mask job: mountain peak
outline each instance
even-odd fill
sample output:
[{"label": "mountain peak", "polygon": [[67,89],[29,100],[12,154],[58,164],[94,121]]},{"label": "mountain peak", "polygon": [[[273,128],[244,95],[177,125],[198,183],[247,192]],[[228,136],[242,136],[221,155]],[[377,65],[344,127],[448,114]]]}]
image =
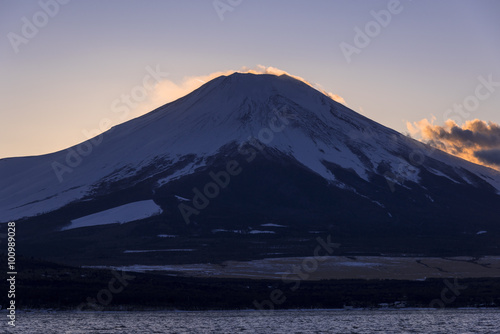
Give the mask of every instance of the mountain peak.
[{"label": "mountain peak", "polygon": [[218,77],[205,84],[200,89],[206,86],[218,86],[225,90],[220,93],[224,94],[235,95],[239,96],[244,95],[248,97],[258,98],[267,97],[278,92],[287,95],[288,92],[295,92],[299,90],[303,90],[307,91],[312,90],[318,93],[318,91],[309,84],[286,74],[277,75],[273,74],[260,74],[235,72],[235,73],[225,76]]}]

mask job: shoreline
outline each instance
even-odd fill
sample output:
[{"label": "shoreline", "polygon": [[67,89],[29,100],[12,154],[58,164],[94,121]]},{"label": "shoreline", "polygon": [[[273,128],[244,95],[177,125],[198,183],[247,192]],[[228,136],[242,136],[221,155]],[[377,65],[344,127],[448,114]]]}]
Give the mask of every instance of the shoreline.
[{"label": "shoreline", "polygon": [[[452,311],[482,310],[489,311],[500,311],[500,306],[483,307],[448,307],[443,309],[426,307],[401,307],[357,308],[297,308],[270,310],[244,309],[218,309],[196,310],[182,310],[160,309],[131,309],[125,310],[113,309],[101,311],[80,311],[75,309],[71,310],[41,309],[22,309],[16,310],[16,314],[45,313],[63,313],[88,314],[123,313],[130,312],[137,313],[141,313],[145,312],[150,313],[196,313],[221,312],[219,313],[236,312],[263,313],[298,312],[356,312],[377,311],[375,312],[390,311],[394,312],[397,311],[437,311],[441,312]],[[8,313],[4,309],[0,310],[0,314]]]}]

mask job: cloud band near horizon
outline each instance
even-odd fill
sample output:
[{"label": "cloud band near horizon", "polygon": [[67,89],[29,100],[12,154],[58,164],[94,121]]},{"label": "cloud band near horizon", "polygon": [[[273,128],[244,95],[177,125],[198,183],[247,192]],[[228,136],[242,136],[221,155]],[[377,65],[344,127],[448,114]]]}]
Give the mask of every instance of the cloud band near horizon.
[{"label": "cloud band near horizon", "polygon": [[407,128],[412,136],[416,136],[424,142],[436,148],[469,161],[496,169],[500,171],[500,125],[493,122],[488,122],[477,119],[466,121],[461,127],[454,121],[450,119],[445,122],[445,126],[433,125],[434,118],[430,120],[424,119],[418,122],[407,123]]}]

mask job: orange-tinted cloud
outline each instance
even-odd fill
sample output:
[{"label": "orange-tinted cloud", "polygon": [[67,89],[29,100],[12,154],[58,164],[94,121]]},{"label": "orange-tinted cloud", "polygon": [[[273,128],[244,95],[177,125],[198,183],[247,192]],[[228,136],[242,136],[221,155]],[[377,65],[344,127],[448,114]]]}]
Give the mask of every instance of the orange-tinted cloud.
[{"label": "orange-tinted cloud", "polygon": [[454,155],[478,164],[480,164],[500,170],[500,125],[492,122],[486,122],[478,119],[467,121],[461,127],[452,120],[447,120],[444,126],[434,125],[435,117],[430,120],[424,119],[418,122],[407,123],[407,128],[411,135],[419,137],[423,141],[437,148]]}]

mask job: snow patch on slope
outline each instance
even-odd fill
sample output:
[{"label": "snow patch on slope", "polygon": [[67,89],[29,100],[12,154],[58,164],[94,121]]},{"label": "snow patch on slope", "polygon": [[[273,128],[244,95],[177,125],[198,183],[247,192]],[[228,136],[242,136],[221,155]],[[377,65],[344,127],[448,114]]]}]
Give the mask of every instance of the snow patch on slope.
[{"label": "snow patch on slope", "polygon": [[121,224],[161,214],[162,212],[161,208],[152,200],[145,200],[127,204],[93,214],[76,219],[71,221],[71,224],[62,228],[61,231],[84,227],[119,223]]}]

